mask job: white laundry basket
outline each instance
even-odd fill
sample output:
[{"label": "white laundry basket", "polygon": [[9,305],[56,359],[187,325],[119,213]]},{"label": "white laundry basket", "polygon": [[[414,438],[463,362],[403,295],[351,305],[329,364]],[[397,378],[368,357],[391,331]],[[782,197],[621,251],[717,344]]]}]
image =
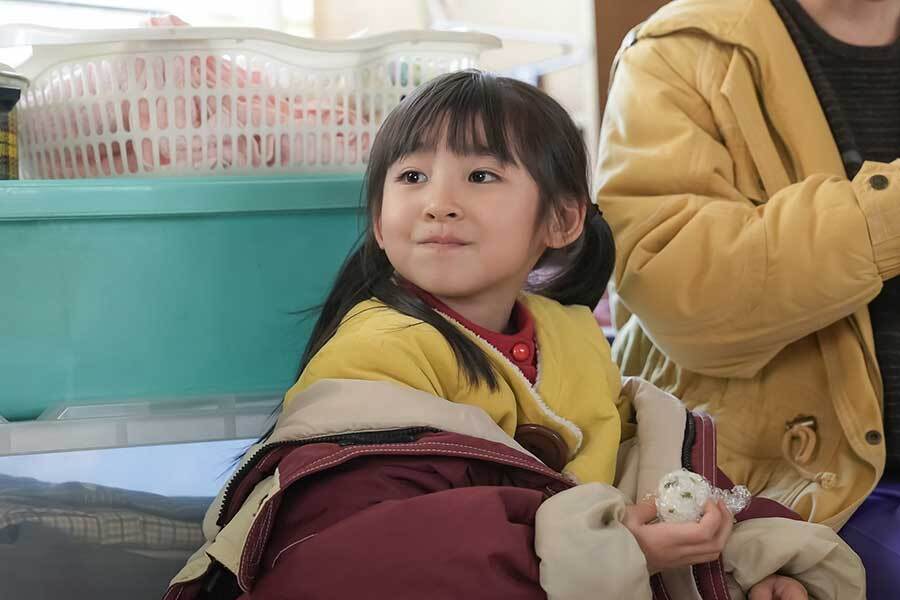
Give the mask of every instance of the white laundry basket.
[{"label": "white laundry basket", "polygon": [[26,179],[285,173],[343,173],[363,171],[373,136],[387,115],[412,88],[438,75],[474,66],[482,50],[499,47],[499,39],[484,34],[424,31],[401,32],[360,39],[336,41],[312,40],[260,29],[175,27],[119,30],[65,30],[22,25],[0,27],[0,46],[32,45],[34,55],[18,69],[33,81],[19,103],[21,176]]}]

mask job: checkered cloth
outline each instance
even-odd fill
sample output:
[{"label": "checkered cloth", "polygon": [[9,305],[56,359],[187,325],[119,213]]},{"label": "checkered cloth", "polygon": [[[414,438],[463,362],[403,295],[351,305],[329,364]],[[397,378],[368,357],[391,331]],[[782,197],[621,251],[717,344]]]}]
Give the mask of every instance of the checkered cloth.
[{"label": "checkered cloth", "polygon": [[4,530],[26,523],[36,524],[62,532],[79,542],[147,550],[195,549],[203,543],[201,524],[205,510],[211,502],[211,498],[174,498],[82,483],[51,484],[27,478],[12,477],[0,475],[0,541]]}]

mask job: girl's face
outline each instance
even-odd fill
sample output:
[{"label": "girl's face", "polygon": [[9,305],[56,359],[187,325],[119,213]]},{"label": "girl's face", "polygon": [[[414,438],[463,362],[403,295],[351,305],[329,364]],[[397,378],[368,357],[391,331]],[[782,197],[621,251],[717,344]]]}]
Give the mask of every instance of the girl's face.
[{"label": "girl's face", "polygon": [[400,276],[441,299],[461,302],[514,299],[524,285],[530,271],[548,247],[558,247],[563,240],[538,221],[540,199],[538,186],[527,171],[517,164],[504,164],[489,155],[457,155],[441,144],[434,150],[423,150],[404,157],[391,166],[385,178],[381,211],[374,224],[376,240]]}]

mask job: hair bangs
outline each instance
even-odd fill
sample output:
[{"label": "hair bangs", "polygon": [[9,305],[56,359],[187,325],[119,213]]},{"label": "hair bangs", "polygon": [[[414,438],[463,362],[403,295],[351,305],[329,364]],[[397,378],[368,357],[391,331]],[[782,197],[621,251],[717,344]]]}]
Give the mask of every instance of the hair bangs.
[{"label": "hair bangs", "polygon": [[517,153],[515,145],[506,133],[512,129],[507,122],[508,112],[501,84],[495,77],[483,73],[461,72],[446,78],[442,84],[427,87],[419,93],[414,93],[394,116],[390,136],[395,141],[386,157],[386,163],[391,164],[411,154],[422,151],[434,151],[443,145],[455,154],[492,156],[501,163],[517,163]]}]

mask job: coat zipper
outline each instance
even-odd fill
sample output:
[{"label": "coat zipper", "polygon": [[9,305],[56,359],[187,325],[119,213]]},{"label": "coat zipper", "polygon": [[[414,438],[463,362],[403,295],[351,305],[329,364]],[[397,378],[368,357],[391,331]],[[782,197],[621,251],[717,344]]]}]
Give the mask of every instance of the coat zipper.
[{"label": "coat zipper", "polygon": [[227,483],[217,518],[217,522],[221,521],[226,510],[237,487],[244,477],[266,456],[273,450],[289,446],[299,447],[312,444],[325,443],[334,443],[342,446],[408,443],[414,442],[422,435],[426,433],[436,433],[440,430],[430,427],[412,427],[402,429],[367,432],[359,432],[335,434],[300,440],[288,440],[270,443],[260,447],[252,457],[234,473]]},{"label": "coat zipper", "polygon": [[691,453],[696,435],[696,428],[694,420],[690,412],[686,410],[686,419],[682,450],[681,461],[682,467],[690,471],[693,471],[691,458]]}]

